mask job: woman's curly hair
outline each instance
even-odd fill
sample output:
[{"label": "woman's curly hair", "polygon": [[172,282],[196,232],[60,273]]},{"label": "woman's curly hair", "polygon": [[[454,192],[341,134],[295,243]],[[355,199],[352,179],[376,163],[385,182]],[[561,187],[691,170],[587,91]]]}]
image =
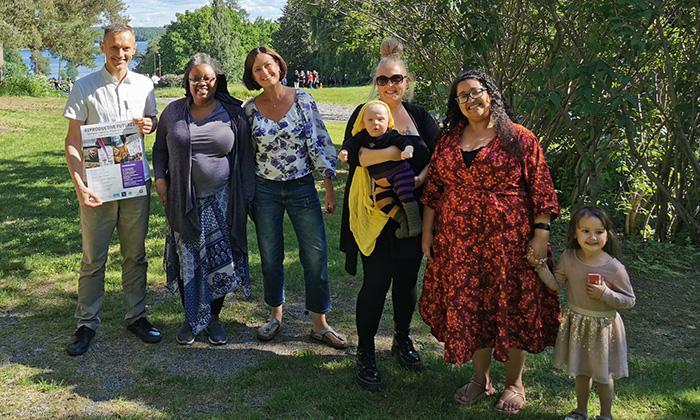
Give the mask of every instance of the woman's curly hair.
[{"label": "woman's curly hair", "polygon": [[508,114],[508,108],[505,102],[502,94],[492,77],[480,71],[474,70],[468,70],[457,77],[453,82],[451,86],[447,107],[446,116],[443,122],[446,131],[450,131],[463,122],[468,124],[468,121],[463,114],[457,101],[457,87],[459,83],[465,80],[477,80],[484,87],[491,98],[491,117],[495,125],[496,134],[504,144],[507,151],[518,158],[522,157],[523,152],[519,139],[518,133],[513,126],[513,122]]}]

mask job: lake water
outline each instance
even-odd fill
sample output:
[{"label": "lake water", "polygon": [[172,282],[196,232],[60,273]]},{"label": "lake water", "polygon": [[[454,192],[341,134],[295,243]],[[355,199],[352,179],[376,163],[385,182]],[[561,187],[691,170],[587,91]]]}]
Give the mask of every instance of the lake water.
[{"label": "lake water", "polygon": [[[80,66],[78,68],[79,78],[95,71],[103,66],[105,61],[104,56],[101,52],[95,58],[95,67],[90,67]],[[47,51],[42,54],[50,59],[50,73],[49,77],[57,77],[59,68],[59,60]],[[31,63],[30,58],[31,54],[31,50],[19,50],[20,54],[25,63],[31,72]],[[147,45],[147,41],[137,41],[137,51],[146,53]],[[130,64],[131,69],[135,68],[138,63],[137,60],[133,60]],[[67,64],[65,60],[62,60],[61,69],[64,69]]]}]

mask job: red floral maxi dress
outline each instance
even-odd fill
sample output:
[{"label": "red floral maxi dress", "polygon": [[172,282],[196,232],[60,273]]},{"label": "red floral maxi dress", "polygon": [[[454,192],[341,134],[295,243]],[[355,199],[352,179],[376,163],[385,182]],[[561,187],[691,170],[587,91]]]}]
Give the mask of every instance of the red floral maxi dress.
[{"label": "red floral maxi dress", "polygon": [[532,225],[535,214],[548,214],[557,217],[559,210],[556,194],[540,143],[532,132],[519,125],[515,126],[524,155],[518,158],[506,151],[502,141],[497,137],[479,151],[470,168],[465,165],[461,152],[460,137],[464,127],[463,123],[445,135],[438,143],[429,167],[422,202],[435,210],[433,253],[427,264],[419,307],[420,314],[438,340],[445,343],[445,360],[449,363],[461,364],[470,361],[475,350],[493,347],[496,360],[507,361],[509,348],[516,348],[536,353],[555,343],[559,322],[559,303],[557,294],[548,290],[526,260],[526,247],[533,234]]}]

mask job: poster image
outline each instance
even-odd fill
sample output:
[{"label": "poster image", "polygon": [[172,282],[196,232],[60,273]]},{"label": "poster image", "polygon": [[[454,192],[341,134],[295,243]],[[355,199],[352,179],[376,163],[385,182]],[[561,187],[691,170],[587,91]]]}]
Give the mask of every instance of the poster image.
[{"label": "poster image", "polygon": [[103,202],[111,201],[146,195],[146,183],[144,166],[143,145],[142,137],[132,120],[119,122],[85,125],[81,127],[83,154],[84,176],[88,186]]}]

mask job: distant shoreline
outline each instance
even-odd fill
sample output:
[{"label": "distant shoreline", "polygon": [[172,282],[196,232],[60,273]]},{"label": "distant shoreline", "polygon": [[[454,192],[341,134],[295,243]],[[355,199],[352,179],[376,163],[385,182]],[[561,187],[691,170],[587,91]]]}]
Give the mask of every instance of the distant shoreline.
[{"label": "distant shoreline", "polygon": [[[95,65],[91,67],[83,66],[79,66],[78,69],[79,78],[95,71],[104,65],[104,55],[100,53],[95,58]],[[58,77],[59,59],[51,54],[49,51],[46,50],[41,53],[50,60],[50,73],[47,77]],[[31,50],[25,49],[20,49],[19,52],[24,62],[31,71],[31,62],[30,60]],[[140,52],[145,53],[147,46],[147,41],[137,41],[137,51]],[[130,65],[131,70],[138,65],[138,60],[133,60]],[[61,69],[64,69],[67,64],[66,60],[62,60]]]}]

